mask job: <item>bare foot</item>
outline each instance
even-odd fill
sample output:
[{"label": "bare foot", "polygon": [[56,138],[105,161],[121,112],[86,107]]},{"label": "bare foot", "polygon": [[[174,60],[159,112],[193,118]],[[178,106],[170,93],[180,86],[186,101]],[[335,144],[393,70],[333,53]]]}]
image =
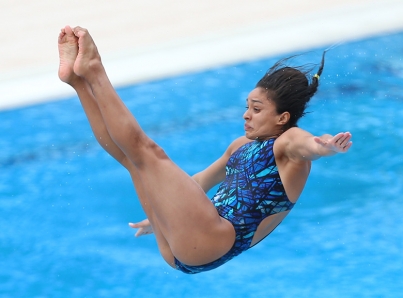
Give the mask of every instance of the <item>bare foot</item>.
[{"label": "bare foot", "polygon": [[101,58],[99,54],[96,46],[91,36],[86,29],[79,27],[74,27],[73,31],[75,35],[78,39],[78,53],[77,58],[74,65],[74,73],[81,77],[86,78],[100,67],[102,68]]},{"label": "bare foot", "polygon": [[58,39],[59,58],[60,58],[59,70],[58,74],[61,81],[71,85],[76,81],[80,79],[74,72],[73,67],[78,54],[78,38],[74,34],[72,30],[69,26],[62,29]]}]

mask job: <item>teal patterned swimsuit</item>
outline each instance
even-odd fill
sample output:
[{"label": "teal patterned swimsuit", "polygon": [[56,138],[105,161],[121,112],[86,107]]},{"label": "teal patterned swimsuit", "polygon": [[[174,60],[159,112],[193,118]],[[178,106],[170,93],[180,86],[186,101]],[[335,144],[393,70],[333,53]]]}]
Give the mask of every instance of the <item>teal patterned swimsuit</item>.
[{"label": "teal patterned swimsuit", "polygon": [[226,178],[220,186],[215,195],[211,200],[215,206],[220,216],[230,221],[234,226],[236,233],[235,243],[228,253],[217,260],[207,264],[198,266],[190,266],[182,263],[175,259],[175,263],[177,268],[185,273],[192,274],[210,270],[218,267],[249,248],[253,237],[260,223],[268,216],[292,209],[294,205],[288,198],[286,194],[278,172],[273,151],[274,138],[264,141],[254,141],[241,146],[237,151],[232,154],[227,163],[226,168]]}]

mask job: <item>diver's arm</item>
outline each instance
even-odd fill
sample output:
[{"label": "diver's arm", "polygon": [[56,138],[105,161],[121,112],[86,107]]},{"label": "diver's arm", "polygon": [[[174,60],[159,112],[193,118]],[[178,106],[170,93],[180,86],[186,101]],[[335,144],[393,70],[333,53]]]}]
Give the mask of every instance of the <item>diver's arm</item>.
[{"label": "diver's arm", "polygon": [[301,160],[310,161],[315,160],[321,157],[330,156],[340,153],[346,153],[352,145],[351,139],[352,135],[348,132],[339,133],[334,136],[327,134],[317,137],[299,128],[294,127],[286,131],[281,137],[281,142],[284,147],[284,153],[290,160]]}]

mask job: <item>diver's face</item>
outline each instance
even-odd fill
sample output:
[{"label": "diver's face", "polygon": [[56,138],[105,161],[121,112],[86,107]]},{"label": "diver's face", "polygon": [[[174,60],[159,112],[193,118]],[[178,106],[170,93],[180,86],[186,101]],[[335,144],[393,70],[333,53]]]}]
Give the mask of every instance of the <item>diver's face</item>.
[{"label": "diver's face", "polygon": [[246,111],[243,116],[245,123],[244,127],[245,131],[245,136],[250,139],[256,139],[263,140],[268,139],[273,136],[277,134],[281,133],[281,126],[278,124],[280,116],[276,111],[276,107],[273,101],[267,98],[267,92],[265,89],[258,87],[251,91],[246,101]]}]

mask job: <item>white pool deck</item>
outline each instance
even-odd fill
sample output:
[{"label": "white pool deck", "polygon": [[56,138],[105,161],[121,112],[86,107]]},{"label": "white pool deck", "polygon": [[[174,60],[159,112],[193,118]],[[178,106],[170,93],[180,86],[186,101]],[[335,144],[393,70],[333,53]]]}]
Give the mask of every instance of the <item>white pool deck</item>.
[{"label": "white pool deck", "polygon": [[1,0],[0,18],[2,22],[0,32],[0,109],[9,109],[73,95],[73,89],[60,82],[57,76],[58,64],[57,39],[60,28],[68,24],[73,26],[78,25],[88,28],[97,44],[112,83],[118,86],[180,74],[282,53],[301,50],[383,34],[391,33],[403,30],[403,0],[285,0],[281,1],[267,0],[127,0],[114,1],[104,0],[73,0],[69,1],[49,0]]}]

